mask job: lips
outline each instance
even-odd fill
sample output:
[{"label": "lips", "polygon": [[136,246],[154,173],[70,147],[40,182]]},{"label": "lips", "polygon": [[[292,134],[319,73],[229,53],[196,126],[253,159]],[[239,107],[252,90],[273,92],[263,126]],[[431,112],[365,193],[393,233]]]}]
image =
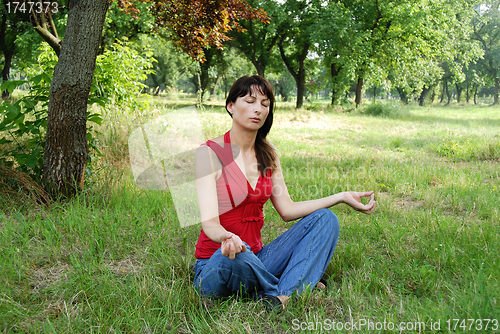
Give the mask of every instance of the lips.
[{"label": "lips", "polygon": [[256,122],[260,122],[260,119],[258,118],[251,118],[252,121]]}]

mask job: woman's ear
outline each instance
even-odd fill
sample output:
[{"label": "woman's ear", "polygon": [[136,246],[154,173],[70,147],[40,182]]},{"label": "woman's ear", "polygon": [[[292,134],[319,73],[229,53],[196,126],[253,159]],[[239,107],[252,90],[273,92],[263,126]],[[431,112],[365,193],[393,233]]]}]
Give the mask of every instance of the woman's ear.
[{"label": "woman's ear", "polygon": [[233,102],[229,102],[226,106],[226,108],[232,115],[233,111]]}]

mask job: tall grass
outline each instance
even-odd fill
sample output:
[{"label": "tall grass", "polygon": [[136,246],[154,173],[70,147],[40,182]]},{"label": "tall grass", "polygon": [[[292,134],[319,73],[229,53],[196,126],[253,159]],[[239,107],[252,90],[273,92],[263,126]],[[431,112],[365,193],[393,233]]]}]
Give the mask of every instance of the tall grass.
[{"label": "tall grass", "polygon": [[[201,299],[192,286],[194,253],[200,225],[180,229],[170,193],[160,191],[143,191],[134,185],[127,156],[127,139],[138,120],[137,115],[109,113],[100,130],[103,156],[97,163],[86,190],[74,199],[46,207],[27,201],[22,202],[6,198],[0,198],[0,330],[4,332],[195,333],[276,333],[297,332],[300,326],[310,332],[329,321],[422,322],[426,325],[424,332],[432,332],[430,324],[439,321],[443,332],[448,332],[447,319],[500,319],[498,304],[500,295],[498,255],[499,251],[500,191],[500,115],[494,107],[404,108],[405,118],[376,117],[357,112],[295,110],[280,103],[269,139],[278,150],[289,191],[294,201],[307,200],[346,190],[375,190],[379,208],[369,217],[342,205],[332,208],[341,221],[341,237],[326,274],[329,286],[327,291],[317,291],[291,300],[286,311],[279,315],[267,314],[261,305],[244,297],[215,300]],[[205,108],[201,115],[207,139],[229,130],[230,119],[218,103]],[[268,201],[265,207],[264,242],[269,242],[294,223],[284,223]],[[147,119],[195,101],[180,99],[173,102],[158,99]],[[366,326],[353,332],[367,332]],[[494,332],[492,323],[486,332]]]}]

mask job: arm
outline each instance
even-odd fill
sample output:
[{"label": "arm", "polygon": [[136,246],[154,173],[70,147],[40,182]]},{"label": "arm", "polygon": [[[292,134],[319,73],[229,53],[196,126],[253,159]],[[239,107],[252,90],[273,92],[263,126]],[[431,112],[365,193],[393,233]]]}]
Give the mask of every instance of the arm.
[{"label": "arm", "polygon": [[202,224],[202,228],[207,237],[213,241],[221,244],[221,251],[224,256],[228,256],[233,260],[236,254],[246,251],[246,247],[238,236],[228,231],[220,224],[218,208],[218,203],[216,181],[221,173],[221,164],[214,152],[207,146],[202,146],[197,150],[195,160],[195,166],[196,188]]},{"label": "arm", "polygon": [[[274,206],[284,221],[291,221],[305,216],[319,209],[333,206],[340,203],[346,203],[356,210],[367,214],[371,214],[375,208],[376,203],[374,199],[374,195],[373,191],[367,192],[345,192],[339,193],[326,197],[318,199],[299,202],[293,202],[290,197],[288,190],[283,177],[280,163],[278,158],[277,167],[273,172],[271,177],[273,186],[271,200]],[[371,198],[369,203],[364,206],[361,202],[361,198],[369,196]]]}]

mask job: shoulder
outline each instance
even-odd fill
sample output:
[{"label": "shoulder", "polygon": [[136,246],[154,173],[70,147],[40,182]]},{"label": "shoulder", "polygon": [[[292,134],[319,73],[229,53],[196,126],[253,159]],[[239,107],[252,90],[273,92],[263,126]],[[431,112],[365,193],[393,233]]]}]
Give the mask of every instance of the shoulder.
[{"label": "shoulder", "polygon": [[197,154],[203,154],[203,152],[214,152],[212,148],[207,144],[210,142],[214,142],[222,145],[224,142],[224,136],[220,136],[215,138],[207,140],[207,141],[199,146],[197,150]]},{"label": "shoulder", "polygon": [[219,136],[208,141],[212,141],[215,142],[219,144],[223,144],[224,142],[224,135],[220,135],[222,136]]}]

